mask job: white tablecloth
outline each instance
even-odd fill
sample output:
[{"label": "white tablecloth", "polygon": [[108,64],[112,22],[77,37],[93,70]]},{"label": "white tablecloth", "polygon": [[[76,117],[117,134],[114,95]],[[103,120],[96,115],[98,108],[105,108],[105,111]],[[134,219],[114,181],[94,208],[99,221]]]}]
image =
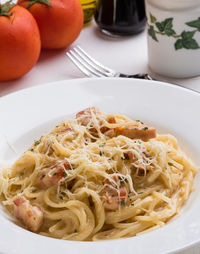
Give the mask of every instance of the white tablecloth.
[{"label": "white tablecloth", "polygon": [[[131,74],[146,72],[150,72],[147,63],[147,54],[146,31],[140,34],[132,37],[116,38],[111,38],[104,35],[98,30],[94,22],[91,23],[91,24],[84,28],[78,39],[76,41],[72,46],[79,45],[90,54],[105,65],[118,71]],[[15,81],[0,83],[0,96],[6,95],[12,92],[25,88],[38,85],[49,82],[57,81],[65,79],[72,79],[85,77],[71,62],[65,55],[66,49],[53,51],[46,50],[42,51],[39,61],[31,71],[22,78]],[[152,74],[155,79],[171,82],[200,92],[200,77],[185,79],[174,79],[164,78],[154,74]],[[178,253],[181,254],[200,254],[200,247],[197,246]]]}]

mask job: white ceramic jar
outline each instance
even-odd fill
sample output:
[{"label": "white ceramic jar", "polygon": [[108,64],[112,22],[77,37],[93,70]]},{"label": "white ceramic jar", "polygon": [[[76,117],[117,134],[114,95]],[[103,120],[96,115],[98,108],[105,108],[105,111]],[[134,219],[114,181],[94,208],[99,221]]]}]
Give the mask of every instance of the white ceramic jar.
[{"label": "white ceramic jar", "polygon": [[152,70],[156,73],[166,76],[180,78],[190,77],[200,75],[200,0],[146,0],[147,29],[148,31],[148,49],[149,65]]}]

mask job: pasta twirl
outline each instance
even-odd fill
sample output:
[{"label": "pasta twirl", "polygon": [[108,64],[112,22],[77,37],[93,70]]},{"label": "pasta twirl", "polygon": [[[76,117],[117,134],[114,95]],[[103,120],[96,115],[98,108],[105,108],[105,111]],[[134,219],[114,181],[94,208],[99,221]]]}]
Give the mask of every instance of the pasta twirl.
[{"label": "pasta twirl", "polygon": [[163,226],[170,218],[176,214],[188,198],[191,191],[196,169],[192,162],[180,149],[175,138],[170,135],[156,135],[156,130],[139,121],[134,121],[124,116],[118,115],[109,115],[101,112],[95,108],[89,108],[78,113],[75,120],[66,120],[57,126],[48,134],[43,136],[10,167],[0,171],[0,193],[3,204],[26,228],[42,235],[69,240],[86,240],[95,241],[129,237],[150,231]]}]

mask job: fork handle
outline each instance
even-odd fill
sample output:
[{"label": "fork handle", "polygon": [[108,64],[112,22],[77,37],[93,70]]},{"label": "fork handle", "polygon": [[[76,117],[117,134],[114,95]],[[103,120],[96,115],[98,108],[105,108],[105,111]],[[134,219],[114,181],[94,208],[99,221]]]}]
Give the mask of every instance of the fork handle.
[{"label": "fork handle", "polygon": [[147,73],[143,73],[141,74],[136,74],[132,75],[120,74],[120,77],[127,78],[136,78],[140,79],[153,80],[149,74]]}]

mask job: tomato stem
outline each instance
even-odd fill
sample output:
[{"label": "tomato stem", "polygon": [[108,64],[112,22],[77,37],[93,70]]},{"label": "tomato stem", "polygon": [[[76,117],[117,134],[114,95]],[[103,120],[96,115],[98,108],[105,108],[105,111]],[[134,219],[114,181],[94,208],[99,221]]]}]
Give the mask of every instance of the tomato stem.
[{"label": "tomato stem", "polygon": [[52,5],[50,1],[48,0],[29,0],[29,3],[26,7],[27,9],[33,5],[33,4],[37,3],[41,3],[49,6],[52,7]]},{"label": "tomato stem", "polygon": [[6,16],[8,17],[13,15],[13,12],[8,12],[17,4],[12,3],[12,0],[11,0],[6,3],[2,5],[0,3],[0,16]]}]

